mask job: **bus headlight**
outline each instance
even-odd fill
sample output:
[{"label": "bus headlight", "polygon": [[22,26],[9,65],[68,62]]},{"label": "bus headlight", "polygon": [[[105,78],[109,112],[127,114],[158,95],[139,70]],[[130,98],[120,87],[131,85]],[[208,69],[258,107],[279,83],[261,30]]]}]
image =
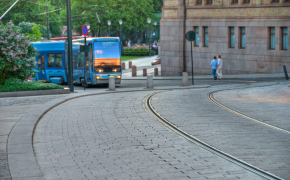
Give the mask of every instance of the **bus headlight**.
[{"label": "bus headlight", "polygon": [[105,71],[101,68],[96,68],[96,72],[101,73]]},{"label": "bus headlight", "polygon": [[98,77],[97,75],[96,79],[100,79],[99,75]]},{"label": "bus headlight", "polygon": [[112,72],[120,72],[121,70],[121,68],[119,67],[118,68],[114,68],[113,67]]},{"label": "bus headlight", "polygon": [[122,76],[118,75],[118,79],[122,78],[120,77]]}]

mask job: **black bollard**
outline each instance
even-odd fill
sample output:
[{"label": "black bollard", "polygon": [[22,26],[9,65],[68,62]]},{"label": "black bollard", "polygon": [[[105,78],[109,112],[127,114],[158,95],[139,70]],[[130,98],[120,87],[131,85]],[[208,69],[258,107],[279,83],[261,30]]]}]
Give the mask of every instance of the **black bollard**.
[{"label": "black bollard", "polygon": [[286,80],[288,80],[289,79],[286,67],[284,64],[283,67],[285,75]]}]

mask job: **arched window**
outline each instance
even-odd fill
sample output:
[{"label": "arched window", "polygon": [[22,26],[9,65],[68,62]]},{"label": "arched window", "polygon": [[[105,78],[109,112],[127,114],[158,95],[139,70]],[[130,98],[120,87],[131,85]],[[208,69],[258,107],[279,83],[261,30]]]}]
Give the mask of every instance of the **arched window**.
[{"label": "arched window", "polygon": [[196,3],[196,5],[202,5],[202,0],[197,0]]},{"label": "arched window", "polygon": [[232,4],[238,4],[238,0],[232,0]]},{"label": "arched window", "polygon": [[212,5],[212,0],[207,0],[207,5]]},{"label": "arched window", "polygon": [[250,0],[244,0],[244,4],[249,4],[250,2]]}]

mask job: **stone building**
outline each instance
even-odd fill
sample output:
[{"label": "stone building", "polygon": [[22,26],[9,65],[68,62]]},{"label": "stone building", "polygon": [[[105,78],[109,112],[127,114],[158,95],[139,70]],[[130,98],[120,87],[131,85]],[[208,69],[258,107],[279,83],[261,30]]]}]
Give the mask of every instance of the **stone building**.
[{"label": "stone building", "polygon": [[[192,29],[196,32],[196,39],[193,43],[194,74],[210,74],[210,63],[214,56],[221,55],[224,62],[223,70],[224,74],[272,73],[282,73],[284,64],[290,71],[290,0],[164,0],[164,3],[161,22],[161,57],[162,75],[166,76],[181,75],[184,70],[191,74],[191,55],[190,53],[191,45],[189,41],[183,42],[184,38],[184,33]],[[182,51],[185,43],[185,51]]]}]

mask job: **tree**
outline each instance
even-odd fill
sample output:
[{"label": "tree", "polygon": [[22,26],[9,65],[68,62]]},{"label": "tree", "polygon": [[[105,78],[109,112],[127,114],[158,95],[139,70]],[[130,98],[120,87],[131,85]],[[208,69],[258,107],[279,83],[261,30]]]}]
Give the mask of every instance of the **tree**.
[{"label": "tree", "polygon": [[[111,20],[112,24],[110,28],[112,35],[119,36],[120,30],[119,20],[123,20],[122,29],[122,37],[126,37],[131,38],[133,28],[136,31],[140,31],[141,29],[148,28],[147,17],[152,19],[155,17],[153,0],[98,0],[97,2],[94,0],[85,0],[81,1],[72,1],[72,22],[74,29],[80,32],[83,24],[89,23],[91,27],[91,31],[93,35],[96,35],[98,30],[98,26],[96,14],[97,11],[102,24],[101,31],[104,35],[108,35],[109,28],[106,21]],[[64,10],[61,12],[61,16],[66,16],[66,11]],[[151,23],[152,28],[153,23]]]},{"label": "tree", "polygon": [[[19,23],[18,27],[22,30],[20,32],[24,34],[33,34],[32,27],[33,29],[34,23],[26,22],[21,22],[23,23]],[[38,25],[40,29],[40,33],[41,33],[43,37],[47,37],[47,27],[39,24]],[[50,36],[51,38],[51,34],[50,32]]]},{"label": "tree", "polygon": [[14,26],[12,22],[7,23],[9,24],[4,25],[0,25],[0,72],[1,76],[0,77],[0,85],[19,82],[22,82],[30,77],[34,77],[36,72],[36,71],[32,69],[36,67],[35,60],[36,52],[29,40],[27,36],[26,37],[20,33],[20,27]]},{"label": "tree", "polygon": [[[61,17],[59,15],[59,7],[50,5],[50,1],[44,0],[33,0],[29,1],[19,1],[9,12],[2,20],[3,23],[7,23],[11,21],[15,24],[17,24],[25,22],[29,22],[39,24],[44,26],[47,27],[46,14],[46,2],[49,6],[49,10],[48,8],[49,13],[50,31],[52,37],[56,36],[60,36],[61,33],[60,28],[61,30],[60,21]],[[0,1],[0,14],[3,14],[9,7],[9,6],[13,4],[13,2],[7,1]],[[42,33],[43,35],[47,36],[47,33]],[[43,29],[42,27],[39,28]]]},{"label": "tree", "polygon": [[33,34],[27,34],[32,41],[40,41],[42,36],[42,34],[41,34],[39,25],[38,25],[34,23],[34,26],[32,28]]}]

